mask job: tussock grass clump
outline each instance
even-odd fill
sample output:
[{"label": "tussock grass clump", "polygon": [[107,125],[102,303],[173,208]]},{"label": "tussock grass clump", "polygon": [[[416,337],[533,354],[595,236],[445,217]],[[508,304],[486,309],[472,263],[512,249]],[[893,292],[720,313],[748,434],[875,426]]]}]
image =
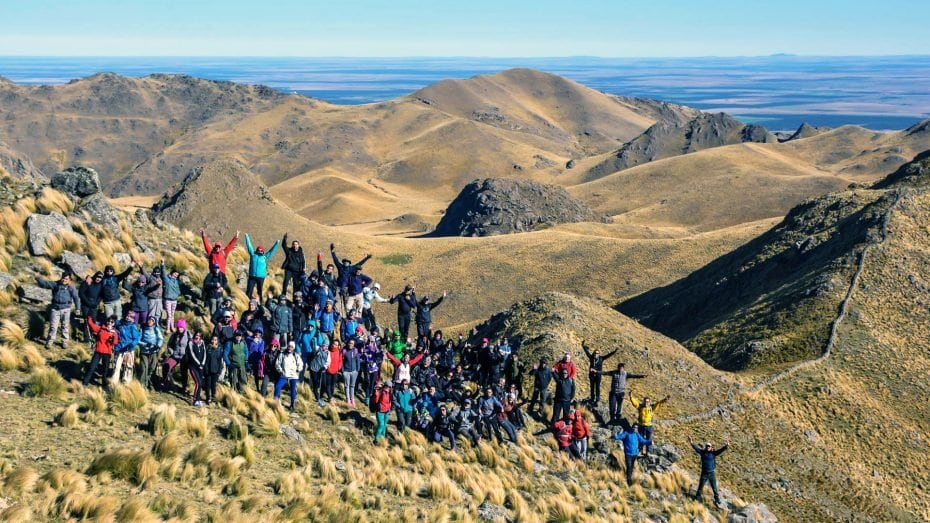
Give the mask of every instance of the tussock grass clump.
[{"label": "tussock grass clump", "polygon": [[329,404],[325,410],[324,414],[331,424],[336,425],[340,422],[340,414],[338,409],[333,405]]},{"label": "tussock grass clump", "polygon": [[316,452],[312,455],[311,464],[312,471],[315,476],[328,482],[332,482],[337,478],[338,474],[335,464],[332,459],[322,455],[320,452]]},{"label": "tussock grass clump", "polygon": [[507,461],[500,455],[499,449],[485,442],[479,442],[476,455],[478,462],[487,467],[491,468],[495,468]]},{"label": "tussock grass clump", "polygon": [[77,403],[73,403],[55,415],[54,422],[58,425],[64,427],[71,427],[76,425],[79,419],[78,412],[80,405]]},{"label": "tussock grass clump", "polygon": [[242,440],[237,443],[234,449],[234,455],[243,457],[245,460],[246,466],[251,467],[254,463],[256,458],[255,451],[254,440],[249,436],[245,436]]},{"label": "tussock grass clump", "polygon": [[247,425],[245,425],[239,417],[234,415],[230,420],[227,428],[226,437],[231,440],[236,441],[240,441],[249,435]]},{"label": "tussock grass clump", "polygon": [[57,190],[50,187],[44,187],[39,196],[35,201],[36,210],[43,213],[57,212],[67,216],[74,208],[74,202],[65,194]]},{"label": "tussock grass clump", "polygon": [[22,504],[15,504],[0,512],[0,521],[33,521],[33,513],[29,506]]},{"label": "tussock grass clump", "polygon": [[157,475],[159,468],[158,463],[151,454],[146,451],[135,451],[124,449],[105,453],[94,459],[87,473],[96,476],[103,474],[108,474],[114,477],[128,481],[140,486]]},{"label": "tussock grass clump", "polygon": [[437,500],[447,500],[457,502],[461,500],[461,494],[458,486],[444,473],[440,474],[435,474],[430,477],[427,483],[425,491],[429,498]]},{"label": "tussock grass clump", "polygon": [[127,411],[132,412],[136,412],[145,406],[148,402],[148,393],[139,381],[132,381],[127,384],[118,384],[111,388],[110,393],[110,399],[114,405]]},{"label": "tussock grass clump", "polygon": [[107,403],[105,394],[101,389],[93,387],[87,387],[81,393],[81,401],[82,405],[88,412],[99,413],[106,411],[107,407]]},{"label": "tussock grass clump", "polygon": [[60,502],[58,507],[62,516],[69,515],[79,519],[92,519],[100,521],[111,521],[116,512],[118,504],[115,498],[94,493],[79,492],[78,491],[66,493]]},{"label": "tussock grass clump", "polygon": [[281,422],[274,410],[265,408],[254,421],[255,425],[254,431],[256,435],[266,438],[274,438],[280,436]]},{"label": "tussock grass clump", "polygon": [[247,494],[249,484],[244,475],[240,475],[235,481],[227,485],[224,489],[224,494],[231,497],[241,497]]},{"label": "tussock grass clump", "polygon": [[148,422],[148,430],[155,436],[161,436],[173,431],[177,424],[176,409],[174,405],[162,403],[156,406],[150,414]]},{"label": "tussock grass clump", "polygon": [[217,389],[217,400],[223,405],[232,411],[237,412],[240,407],[242,399],[240,395],[227,386],[220,385]]},{"label": "tussock grass clump", "polygon": [[21,351],[20,360],[20,369],[26,371],[34,369],[43,368],[46,366],[46,359],[39,350],[33,344],[27,344],[25,348]]},{"label": "tussock grass clump", "polygon": [[214,453],[206,443],[201,443],[194,446],[188,453],[185,458],[186,461],[196,466],[201,465],[206,465],[215,457]]},{"label": "tussock grass clump", "polygon": [[183,418],[177,424],[178,428],[194,438],[202,439],[206,437],[209,431],[208,419],[204,417],[191,415]]},{"label": "tussock grass clump", "polygon": [[10,251],[14,253],[21,251],[25,247],[27,236],[25,226],[25,222],[31,212],[19,212],[15,209],[10,207],[5,207],[0,210],[0,233],[5,239],[6,244]]},{"label": "tussock grass clump", "polygon": [[137,497],[132,497],[122,506],[116,515],[116,522],[153,523],[158,523],[162,519],[151,511],[145,502],[141,499]]},{"label": "tussock grass clump", "polygon": [[6,345],[0,345],[0,371],[8,371],[16,369],[20,366],[20,359],[17,353],[8,346]]},{"label": "tussock grass clump", "polygon": [[159,439],[154,445],[153,449],[153,453],[157,459],[162,460],[170,459],[176,457],[180,452],[180,448],[181,444],[178,431],[172,430]]},{"label": "tussock grass clump", "polygon": [[21,495],[34,489],[39,478],[39,475],[32,467],[24,466],[11,471],[4,477],[3,486],[3,493],[7,495]]},{"label": "tussock grass clump", "polygon": [[24,330],[14,322],[5,318],[4,320],[0,321],[0,340],[13,350],[22,350],[26,344],[26,336]]},{"label": "tussock grass clump", "polygon": [[215,482],[221,480],[230,480],[234,478],[238,475],[240,470],[245,463],[245,459],[239,455],[231,458],[219,457],[212,459],[208,464],[210,471],[211,482]]},{"label": "tussock grass clump", "polygon": [[49,368],[35,368],[31,374],[25,390],[25,395],[35,397],[44,396],[58,398],[63,397],[67,390],[67,384],[61,376],[55,369]]}]

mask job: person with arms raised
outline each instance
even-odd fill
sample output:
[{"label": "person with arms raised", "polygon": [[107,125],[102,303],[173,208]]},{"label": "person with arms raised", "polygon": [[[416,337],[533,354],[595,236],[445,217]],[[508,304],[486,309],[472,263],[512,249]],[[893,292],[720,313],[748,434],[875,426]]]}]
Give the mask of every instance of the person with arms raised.
[{"label": "person with arms raised", "polygon": [[246,291],[246,295],[251,299],[253,296],[253,291],[257,289],[259,299],[263,295],[264,281],[267,275],[267,263],[273,256],[280,245],[278,241],[275,241],[267,252],[266,252],[263,244],[253,248],[250,236],[247,232],[245,236],[246,247],[250,258],[248,279]]},{"label": "person with arms raised", "polygon": [[224,249],[218,240],[211,247],[203,226],[199,230],[203,244],[205,255],[210,266],[215,265],[219,265],[219,271],[225,274],[226,272],[227,259],[233,250],[241,232],[237,230],[235,234]]},{"label": "person with arms raised", "polygon": [[70,336],[70,326],[72,306],[80,312],[81,306],[78,293],[71,283],[71,274],[65,272],[57,282],[50,281],[36,276],[36,281],[39,286],[52,291],[52,298],[49,308],[49,315],[50,323],[48,335],[45,344],[45,348],[50,348],[57,336],[60,325],[62,332],[61,346],[64,347]]},{"label": "person with arms raised", "polygon": [[716,450],[711,442],[704,443],[703,447],[695,444],[692,438],[689,437],[689,442],[694,451],[700,456],[701,462],[701,469],[699,482],[695,496],[697,500],[703,502],[703,491],[705,484],[709,483],[713,492],[715,506],[720,509],[721,503],[715,471],[716,467],[716,458],[726,451],[730,445],[729,439],[726,439],[724,446]]},{"label": "person with arms raised", "polygon": [[285,259],[281,267],[284,271],[284,276],[281,294],[286,294],[289,283],[293,281],[294,291],[298,290],[298,283],[301,279],[306,268],[306,261],[302,247],[298,241],[294,240],[291,245],[287,247],[288,234],[285,231],[281,244],[284,248]]},{"label": "person with arms raised", "polygon": [[650,397],[644,397],[642,401],[638,400],[634,395],[631,389],[629,395],[631,404],[638,410],[638,421],[640,433],[650,442],[644,445],[644,455],[647,455],[651,448],[654,430],[653,419],[660,406],[668,402],[669,396],[667,396],[652,405]]}]

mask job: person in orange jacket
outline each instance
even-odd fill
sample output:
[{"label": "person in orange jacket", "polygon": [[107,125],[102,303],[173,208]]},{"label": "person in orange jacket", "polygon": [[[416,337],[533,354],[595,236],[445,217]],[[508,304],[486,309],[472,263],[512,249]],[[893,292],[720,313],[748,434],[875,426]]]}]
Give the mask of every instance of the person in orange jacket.
[{"label": "person in orange jacket", "polygon": [[578,402],[573,402],[570,409],[568,417],[572,424],[572,429],[573,445],[575,445],[578,454],[582,460],[587,461],[588,449],[591,433],[591,428],[589,423],[584,417],[584,413],[578,409]]},{"label": "person in orange jacket", "polygon": [[335,387],[337,379],[341,372],[343,361],[342,352],[342,348],[338,340],[333,340],[329,347],[329,363],[324,376],[324,383],[323,392],[321,392],[321,398],[325,393],[327,402],[331,402],[334,398]]},{"label": "person in orange jacket", "polygon": [[115,327],[116,320],[116,316],[110,316],[106,321],[104,325],[97,325],[93,320],[92,316],[88,315],[86,319],[89,328],[95,339],[94,352],[83,380],[83,385],[88,387],[98,367],[102,364],[103,368],[103,377],[100,381],[105,388],[107,385],[106,374],[109,368],[114,347],[118,344],[119,337]]}]

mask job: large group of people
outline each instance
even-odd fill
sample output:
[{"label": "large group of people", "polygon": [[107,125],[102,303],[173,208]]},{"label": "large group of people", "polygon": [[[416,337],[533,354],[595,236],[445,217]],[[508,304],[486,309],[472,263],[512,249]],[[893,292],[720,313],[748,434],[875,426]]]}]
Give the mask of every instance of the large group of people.
[{"label": "large group of people", "polygon": [[[148,270],[134,261],[119,274],[113,266],[87,276],[76,290],[68,273],[56,282],[37,278],[39,285],[52,291],[47,347],[53,344],[61,330],[61,343],[68,339],[72,311],[78,311],[84,341],[92,345],[93,354],[82,379],[85,387],[98,378],[103,387],[137,378],[144,387],[181,395],[197,406],[215,402],[220,382],[241,393],[250,386],[263,396],[289,394],[288,409],[295,410],[300,384],[306,384],[319,407],[339,399],[351,408],[365,408],[375,415],[375,444],[387,436],[392,413],[397,431],[420,430],[432,441],[455,449],[463,437],[475,446],[481,439],[515,442],[529,415],[547,424],[561,449],[574,459],[587,460],[592,427],[581,404],[596,408],[601,400],[602,377],[610,377],[606,426],[624,426],[614,438],[623,445],[628,482],[632,482],[635,459],[651,451],[656,413],[668,398],[653,402],[649,397],[638,398],[626,383],[647,376],[628,372],[621,361],[613,370],[604,369],[617,350],[604,353],[582,340],[581,348],[588,361],[589,398],[580,403],[576,398],[577,367],[568,350],[552,365],[545,356],[528,367],[507,338],[471,340],[460,334],[453,340],[433,326],[432,314],[449,296],[417,296],[415,285],[408,285],[396,294],[383,298],[380,285],[361,271],[370,254],[355,262],[337,255],[335,245],[330,244],[331,264],[317,252],[315,269],[309,271],[302,247],[296,239],[289,244],[287,235],[267,248],[244,235],[249,261],[245,292],[249,300],[246,310],[234,310],[226,263],[240,236],[238,230],[226,245],[210,242],[202,228],[200,232],[209,269],[199,292],[206,330],[199,330],[176,316],[182,292],[181,271],[159,263]],[[702,460],[701,487],[709,482],[717,497],[714,459],[724,448],[695,447]],[[283,253],[281,293],[266,292],[269,263],[280,247]],[[378,321],[377,305],[396,306],[396,323],[390,329]],[[624,422],[621,409],[626,397],[637,411],[632,426]],[[534,387],[527,401],[523,388],[525,378]],[[551,398],[551,417],[543,414]],[[124,305],[122,289],[129,298]]]}]

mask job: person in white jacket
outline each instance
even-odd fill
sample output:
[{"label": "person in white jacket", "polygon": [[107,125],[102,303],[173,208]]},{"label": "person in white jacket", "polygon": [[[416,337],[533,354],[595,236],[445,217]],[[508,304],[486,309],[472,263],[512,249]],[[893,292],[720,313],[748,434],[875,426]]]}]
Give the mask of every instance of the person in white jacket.
[{"label": "person in white jacket", "polygon": [[296,346],[294,341],[288,342],[286,350],[277,358],[275,365],[280,377],[275,385],[274,398],[279,399],[284,386],[289,384],[291,401],[289,410],[294,411],[296,404],[298,380],[303,370],[303,360],[295,351]]},{"label": "person in white jacket", "polygon": [[375,303],[386,303],[391,300],[382,297],[379,293],[380,287],[380,283],[374,283],[369,287],[363,288],[363,296],[362,319],[364,325],[367,332],[371,333],[377,325],[376,319],[372,305]]}]

